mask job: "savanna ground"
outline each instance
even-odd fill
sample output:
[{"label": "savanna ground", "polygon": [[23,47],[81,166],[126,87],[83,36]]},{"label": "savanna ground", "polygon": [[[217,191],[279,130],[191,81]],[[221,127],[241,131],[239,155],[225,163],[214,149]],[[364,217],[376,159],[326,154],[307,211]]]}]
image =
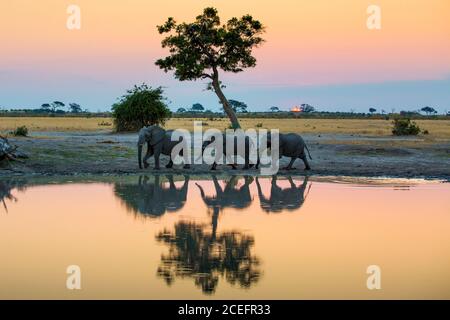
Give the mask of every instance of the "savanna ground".
[{"label": "savanna ground", "polygon": [[[278,128],[282,132],[294,132],[302,134],[310,149],[313,159],[311,163],[313,169],[310,174],[321,175],[374,176],[418,177],[450,179],[450,120],[416,120],[421,129],[428,130],[429,134],[409,137],[395,137],[391,135],[392,120],[348,119],[240,119],[241,125],[244,129],[253,128]],[[23,174],[93,174],[136,173],[141,172],[137,166],[136,133],[119,134],[113,133],[113,120],[108,118],[6,117],[0,119],[0,131],[4,134],[24,124],[29,130],[29,137],[9,137],[10,141],[31,157],[22,163],[12,163],[4,165],[0,170],[0,175]],[[223,130],[229,127],[229,119],[191,119],[175,118],[167,121],[165,129],[183,128],[193,131],[193,120],[202,121],[204,129],[215,128]],[[197,165],[187,172],[196,173],[209,172],[208,165]],[[298,169],[289,174],[303,174],[303,164],[298,159],[294,166]],[[183,173],[182,168],[162,169],[161,172],[174,172]],[[281,166],[287,165],[289,158],[282,158]],[[228,167],[222,166],[218,170],[231,172]],[[162,164],[167,163],[167,157],[163,157]],[[245,173],[256,174],[254,169]],[[240,169],[232,173],[244,173]],[[151,168],[144,170],[150,172]]]}]

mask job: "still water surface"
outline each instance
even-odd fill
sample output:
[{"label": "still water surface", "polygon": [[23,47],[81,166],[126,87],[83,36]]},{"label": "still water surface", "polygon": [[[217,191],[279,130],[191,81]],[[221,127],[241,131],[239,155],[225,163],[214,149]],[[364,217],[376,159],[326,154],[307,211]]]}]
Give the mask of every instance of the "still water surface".
[{"label": "still water surface", "polygon": [[[204,298],[227,299],[331,299],[450,298],[450,187],[448,183],[412,181],[380,180],[375,184],[314,181],[301,178],[200,177],[195,179],[181,176],[160,176],[121,177],[105,182],[62,182],[42,185],[21,181],[0,181],[0,201],[5,203],[0,210],[0,298],[72,298],[199,299]],[[66,267],[77,264],[81,269],[81,290],[66,290]],[[370,264],[381,267],[381,290],[368,290],[366,284]]]}]

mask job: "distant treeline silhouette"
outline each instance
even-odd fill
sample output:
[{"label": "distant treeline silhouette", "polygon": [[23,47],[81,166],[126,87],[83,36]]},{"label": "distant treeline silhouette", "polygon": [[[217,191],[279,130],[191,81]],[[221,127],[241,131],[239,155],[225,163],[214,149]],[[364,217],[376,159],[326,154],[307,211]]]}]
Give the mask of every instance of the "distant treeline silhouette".
[{"label": "distant treeline silhouette", "polygon": [[[249,118],[262,119],[266,118],[281,119],[369,119],[390,120],[401,117],[406,117],[412,119],[450,120],[450,114],[430,114],[426,115],[418,112],[408,111],[401,111],[398,113],[389,113],[385,114],[377,113],[349,112],[331,112],[326,111],[306,112],[301,112],[281,111],[279,112],[254,112],[238,113],[239,118]],[[22,109],[0,110],[0,117],[103,117],[107,118],[112,116],[111,112],[107,111],[101,112],[91,112],[86,110],[76,113],[63,110],[49,111],[45,109],[40,108],[36,109]],[[206,118],[211,120],[228,118],[223,112],[206,111],[202,112],[187,111],[185,112],[173,112],[171,118]]]}]

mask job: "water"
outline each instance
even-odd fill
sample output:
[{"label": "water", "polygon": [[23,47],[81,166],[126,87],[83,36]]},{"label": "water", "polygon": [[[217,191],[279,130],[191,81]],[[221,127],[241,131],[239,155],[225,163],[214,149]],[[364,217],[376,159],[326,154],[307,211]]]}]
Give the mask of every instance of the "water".
[{"label": "water", "polygon": [[[201,298],[232,299],[332,299],[450,298],[450,187],[449,183],[392,180],[335,182],[283,177],[275,181],[271,178],[205,177],[131,176],[91,182],[60,181],[51,183],[12,180],[0,181],[0,198],[6,207],[0,209],[0,298],[72,298],[196,299]],[[81,290],[66,289],[67,268],[70,264],[81,267]],[[366,283],[370,264],[381,267],[381,290],[368,290]]]}]

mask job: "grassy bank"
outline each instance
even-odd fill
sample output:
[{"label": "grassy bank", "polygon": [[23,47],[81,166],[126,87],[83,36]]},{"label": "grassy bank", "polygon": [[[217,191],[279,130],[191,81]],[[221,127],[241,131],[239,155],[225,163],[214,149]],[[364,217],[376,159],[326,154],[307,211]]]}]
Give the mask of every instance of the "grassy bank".
[{"label": "grassy bank", "polygon": [[[377,136],[391,136],[392,121],[388,120],[370,119],[255,119],[245,118],[240,120],[241,124],[243,128],[278,128],[283,132],[311,133],[324,134],[331,133],[364,135]],[[113,131],[113,121],[109,118],[96,118],[56,117],[52,118],[46,117],[2,117],[0,120],[0,131],[5,132],[10,131],[20,126],[24,125],[29,129],[31,134],[35,131],[98,131],[102,130]],[[228,128],[229,124],[229,119],[219,119],[211,120],[204,118],[173,118],[166,123],[166,129],[172,129],[181,128],[193,131],[193,120],[203,121],[204,126],[204,130],[211,128],[217,128],[221,130]],[[416,120],[420,128],[430,131],[429,138],[450,138],[450,120]]]}]

